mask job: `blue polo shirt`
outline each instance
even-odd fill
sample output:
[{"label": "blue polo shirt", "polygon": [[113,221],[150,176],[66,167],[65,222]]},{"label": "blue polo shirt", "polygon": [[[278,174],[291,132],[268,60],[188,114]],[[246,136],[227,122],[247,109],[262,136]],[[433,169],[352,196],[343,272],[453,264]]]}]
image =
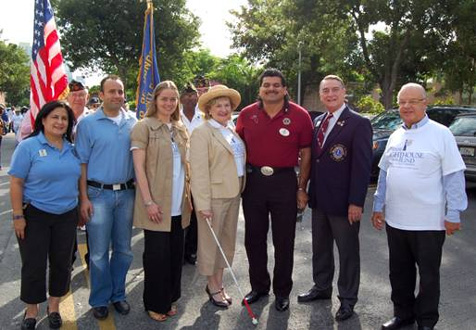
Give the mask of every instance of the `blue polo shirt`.
[{"label": "blue polo shirt", "polygon": [[8,173],[10,175],[24,180],[23,193],[23,203],[30,203],[35,207],[45,212],[56,214],[62,214],[75,208],[78,204],[78,184],[81,172],[79,159],[75,156],[73,147],[68,141],[64,140],[62,150],[60,150],[48,142],[41,132],[39,135],[23,140],[14,151],[11,163],[11,167]]},{"label": "blue polo shirt", "polygon": [[110,184],[125,183],[134,177],[134,172],[132,158],[132,154],[130,150],[130,133],[137,120],[133,114],[123,110],[120,111],[121,119],[119,125],[105,115],[101,107],[95,113],[87,116],[79,122],[75,139],[75,147],[81,163],[88,164],[87,179],[105,184]]}]

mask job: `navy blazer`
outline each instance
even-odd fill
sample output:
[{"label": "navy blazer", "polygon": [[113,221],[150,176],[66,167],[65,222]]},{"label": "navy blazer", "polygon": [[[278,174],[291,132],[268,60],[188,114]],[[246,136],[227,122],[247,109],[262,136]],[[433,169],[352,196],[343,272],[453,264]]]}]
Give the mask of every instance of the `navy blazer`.
[{"label": "navy blazer", "polygon": [[372,128],[369,120],[346,107],[328,136],[321,151],[317,153],[317,134],[321,124],[325,117],[326,113],[316,118],[312,145],[311,168],[311,176],[309,190],[309,207],[317,209],[329,215],[342,216],[347,216],[349,204],[364,206],[370,176],[372,160]]}]

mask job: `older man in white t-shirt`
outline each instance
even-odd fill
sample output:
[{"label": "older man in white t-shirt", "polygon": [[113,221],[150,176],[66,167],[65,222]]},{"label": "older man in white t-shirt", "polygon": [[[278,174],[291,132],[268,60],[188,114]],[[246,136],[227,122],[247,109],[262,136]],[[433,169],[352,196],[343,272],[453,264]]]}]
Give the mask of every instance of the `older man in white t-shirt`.
[{"label": "older man in white t-shirt", "polygon": [[[379,165],[380,169],[379,179],[374,202],[372,221],[375,228],[379,230],[386,224],[389,251],[390,279],[392,290],[391,298],[394,305],[394,317],[383,325],[381,329],[398,329],[417,322],[419,330],[433,329],[439,318],[438,308],[440,293],[440,280],[439,271],[445,234],[451,235],[460,228],[460,213],[466,209],[467,203],[464,174],[465,166],[453,136],[447,127],[429,119],[426,113],[427,100],[425,90],[421,85],[410,83],[403,86],[398,94],[398,102],[403,125],[391,135]],[[418,296],[414,296],[417,274],[417,265],[420,279]]]}]

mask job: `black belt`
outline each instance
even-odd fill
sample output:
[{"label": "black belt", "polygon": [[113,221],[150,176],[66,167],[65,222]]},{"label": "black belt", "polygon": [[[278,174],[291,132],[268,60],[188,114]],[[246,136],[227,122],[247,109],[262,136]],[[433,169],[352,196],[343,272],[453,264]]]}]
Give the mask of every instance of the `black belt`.
[{"label": "black belt", "polygon": [[87,180],[87,185],[98,188],[104,189],[117,191],[129,189],[134,189],[135,187],[133,178],[125,183],[111,184],[103,184],[95,181]]},{"label": "black belt", "polygon": [[261,166],[254,166],[250,164],[247,164],[246,167],[247,173],[260,173],[265,176],[270,176],[275,175],[281,173],[294,171],[294,167],[281,167]]}]

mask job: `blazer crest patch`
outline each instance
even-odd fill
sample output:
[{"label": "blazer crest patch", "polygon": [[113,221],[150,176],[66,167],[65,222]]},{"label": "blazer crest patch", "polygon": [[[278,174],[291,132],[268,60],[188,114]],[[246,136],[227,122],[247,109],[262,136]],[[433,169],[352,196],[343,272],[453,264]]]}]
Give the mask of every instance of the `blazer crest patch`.
[{"label": "blazer crest patch", "polygon": [[347,149],[344,145],[340,144],[336,144],[331,147],[329,152],[331,159],[337,162],[341,162],[342,161],[346,158],[347,154]]}]

